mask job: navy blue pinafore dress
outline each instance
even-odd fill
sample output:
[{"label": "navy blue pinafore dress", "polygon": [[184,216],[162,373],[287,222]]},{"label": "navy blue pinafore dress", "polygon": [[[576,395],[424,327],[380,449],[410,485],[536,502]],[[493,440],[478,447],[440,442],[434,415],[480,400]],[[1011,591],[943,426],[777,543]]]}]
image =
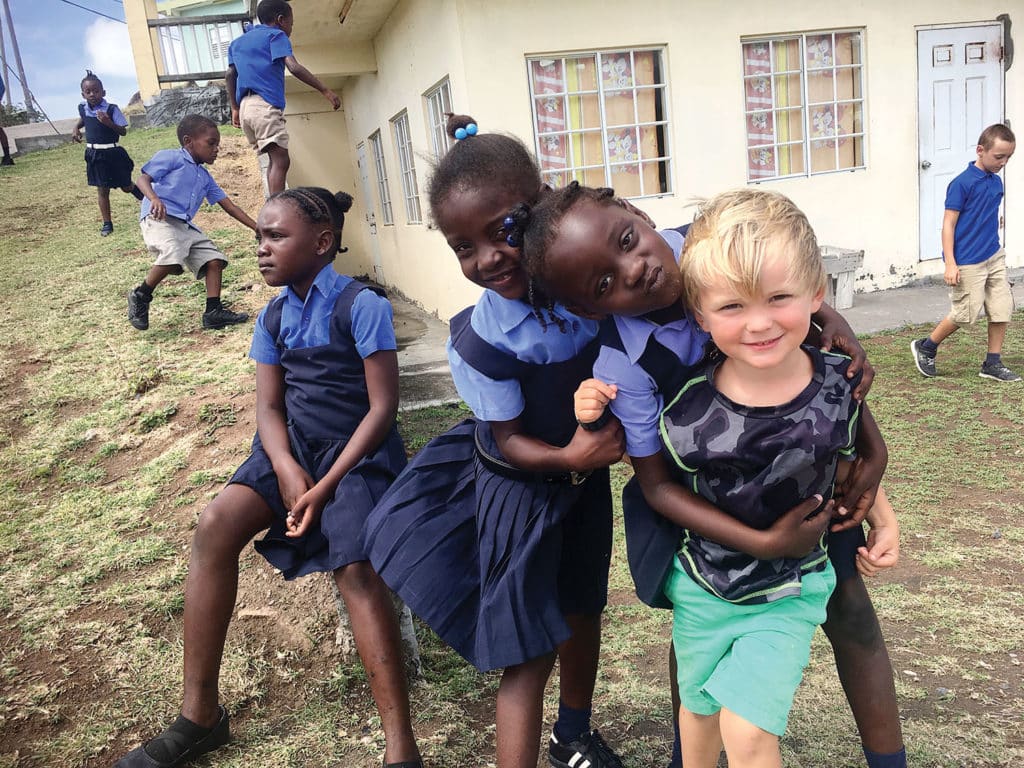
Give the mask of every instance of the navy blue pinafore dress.
[{"label": "navy blue pinafore dress", "polygon": [[[289,440],[293,456],[316,482],[327,473],[370,408],[363,365],[351,331],[351,307],[357,293],[370,287],[352,280],[338,295],[331,318],[330,344],[297,350],[283,348],[281,329],[282,296],[271,301],[264,322],[281,352],[281,362],[285,375],[285,400]],[[394,425],[382,443],[367,455],[340,480],[332,500],[325,505],[318,525],[298,539],[285,536],[287,511],[281,498],[276,476],[257,432],[252,442],[252,453],[228,482],[246,485],[258,493],[276,514],[265,536],[253,546],[288,579],[316,572],[329,572],[350,563],[367,559],[360,536],[367,515],[406,464],[406,453]]]},{"label": "navy blue pinafore dress", "polygon": [[[520,471],[503,459],[488,423],[470,418],[429,443],[416,456],[367,519],[366,537],[369,559],[382,578],[441,639],[481,671],[512,666],[551,652],[572,635],[563,615],[600,613],[606,603],[611,544],[611,499],[607,468],[581,479],[568,473],[548,474]],[[452,345],[464,360],[489,378],[519,381],[526,405],[520,417],[528,433],[555,446],[568,445],[576,429],[571,397],[579,383],[590,375],[598,347],[597,338],[575,357],[561,363],[533,364],[497,349],[477,335],[470,324],[471,307],[451,320]]]}]

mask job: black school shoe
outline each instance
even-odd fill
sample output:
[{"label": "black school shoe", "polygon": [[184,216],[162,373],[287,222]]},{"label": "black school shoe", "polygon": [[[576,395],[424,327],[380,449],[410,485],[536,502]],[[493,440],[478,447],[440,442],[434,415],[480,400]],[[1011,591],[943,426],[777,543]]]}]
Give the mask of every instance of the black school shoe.
[{"label": "black school shoe", "polygon": [[156,737],[131,751],[116,763],[114,768],[175,768],[183,765],[200,756],[227,744],[230,740],[229,720],[227,712],[224,707],[220,707],[220,718],[216,725],[203,736],[195,738],[196,725],[180,715],[172,725]]},{"label": "black school shoe", "polygon": [[149,306],[152,300],[152,296],[146,296],[137,292],[137,290],[133,289],[127,293],[127,316],[131,325],[138,330],[146,330],[149,326],[149,318],[148,316]]},{"label": "black school shoe", "polygon": [[221,306],[203,313],[202,319],[202,325],[204,329],[219,329],[231,325],[243,323],[247,321],[249,317],[247,313],[235,313]]},{"label": "black school shoe", "polygon": [[101,228],[100,233],[100,237],[105,237],[113,233],[114,230],[112,222],[104,222]]},{"label": "black school shoe", "polygon": [[570,742],[562,743],[552,733],[549,743],[549,763],[556,768],[624,768],[622,761],[604,741],[598,731],[594,729],[577,737]]}]

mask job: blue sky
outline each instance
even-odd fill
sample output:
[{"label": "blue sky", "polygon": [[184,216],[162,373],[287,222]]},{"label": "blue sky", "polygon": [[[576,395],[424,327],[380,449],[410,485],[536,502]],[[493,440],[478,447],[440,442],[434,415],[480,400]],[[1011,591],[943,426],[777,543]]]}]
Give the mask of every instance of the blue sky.
[{"label": "blue sky", "polygon": [[[138,89],[126,25],[82,10],[59,0],[8,0],[28,82],[34,96],[51,120],[77,116],[77,104],[81,101],[80,82],[87,68],[93,70],[103,81],[109,101],[124,106]],[[85,6],[117,19],[124,19],[122,0],[73,0],[77,5]],[[21,86],[9,68],[4,77],[15,103],[25,102]],[[8,64],[16,72],[6,21],[0,7],[0,20],[3,24]]]}]

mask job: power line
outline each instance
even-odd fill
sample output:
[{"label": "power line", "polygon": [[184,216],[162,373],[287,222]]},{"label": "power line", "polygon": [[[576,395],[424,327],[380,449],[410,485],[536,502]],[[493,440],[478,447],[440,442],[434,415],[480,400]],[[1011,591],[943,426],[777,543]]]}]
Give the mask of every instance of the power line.
[{"label": "power line", "polygon": [[61,0],[59,1],[102,17],[121,23],[126,23],[125,21],[84,6],[80,5],[69,0]]}]

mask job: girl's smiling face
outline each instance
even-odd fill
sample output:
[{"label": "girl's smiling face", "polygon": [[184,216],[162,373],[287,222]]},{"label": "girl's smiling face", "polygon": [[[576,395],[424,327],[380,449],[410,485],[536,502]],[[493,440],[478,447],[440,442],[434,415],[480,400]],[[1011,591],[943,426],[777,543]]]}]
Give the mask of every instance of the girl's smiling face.
[{"label": "girl's smiling face", "polygon": [[492,290],[504,298],[511,300],[524,300],[528,292],[529,279],[521,263],[519,249],[508,245],[504,219],[512,208],[529,197],[517,191],[505,189],[460,188],[452,190],[438,208],[437,225],[457,257],[464,276],[475,284]]},{"label": "girl's smiling face", "polygon": [[316,276],[327,262],[325,255],[333,243],[333,234],[328,223],[319,225],[307,220],[294,204],[284,199],[274,199],[264,205],[258,217],[256,233],[258,269],[269,286],[288,285],[304,299]]},{"label": "girl's smiling face", "polygon": [[664,309],[679,302],[682,291],[682,280],[672,247],[641,216],[612,201],[604,204],[586,200],[577,204],[565,213],[559,225],[556,237],[544,256],[542,266],[545,292],[574,310],[589,316],[617,315],[638,316]]}]

